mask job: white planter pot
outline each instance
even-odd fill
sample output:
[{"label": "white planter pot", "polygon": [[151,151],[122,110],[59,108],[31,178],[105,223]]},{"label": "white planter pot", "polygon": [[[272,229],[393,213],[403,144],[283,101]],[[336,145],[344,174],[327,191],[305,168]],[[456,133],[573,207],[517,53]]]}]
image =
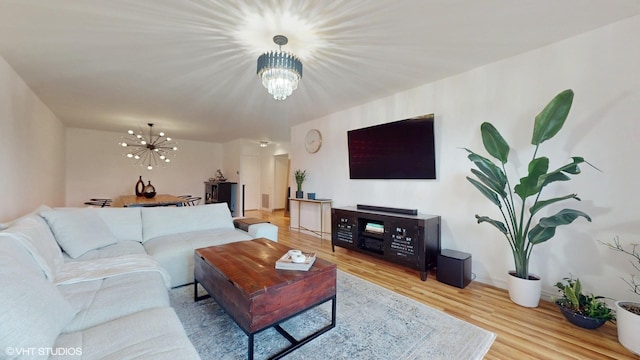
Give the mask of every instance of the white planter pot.
[{"label": "white planter pot", "polygon": [[539,303],[541,292],[541,281],[539,276],[533,274],[529,274],[529,279],[522,279],[515,276],[515,271],[509,271],[507,282],[508,284],[508,290],[511,301],[523,307],[537,307]]},{"label": "white planter pot", "polygon": [[616,301],[616,320],[618,336],[618,339],[621,344],[630,351],[637,355],[640,355],[640,316],[626,310],[619,305],[629,303],[639,304],[638,303],[625,301]]}]

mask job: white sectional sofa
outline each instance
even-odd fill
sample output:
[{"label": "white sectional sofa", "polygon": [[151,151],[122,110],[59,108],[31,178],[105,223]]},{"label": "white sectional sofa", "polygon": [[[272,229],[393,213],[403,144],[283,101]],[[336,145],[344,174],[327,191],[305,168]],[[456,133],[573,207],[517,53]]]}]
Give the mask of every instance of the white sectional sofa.
[{"label": "white sectional sofa", "polygon": [[193,282],[193,249],[264,236],[277,242],[277,227],[269,223],[251,225],[247,232],[235,228],[225,203],[192,207],[130,208],[63,208],[53,209],[42,207],[35,212],[16,220],[0,232],[0,358],[39,359],[200,359],[169,303],[168,288]]}]

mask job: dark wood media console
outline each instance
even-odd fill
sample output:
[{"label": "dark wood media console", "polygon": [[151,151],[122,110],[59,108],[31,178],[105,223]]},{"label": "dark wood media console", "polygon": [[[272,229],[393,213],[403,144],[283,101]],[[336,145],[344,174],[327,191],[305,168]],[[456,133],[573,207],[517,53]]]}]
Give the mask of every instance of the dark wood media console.
[{"label": "dark wood media console", "polygon": [[332,208],[332,249],[335,253],[335,246],[364,253],[420,271],[421,280],[426,281],[428,269],[436,266],[437,257],[440,252],[440,216],[420,214],[412,215],[370,210],[364,210],[354,207]]}]

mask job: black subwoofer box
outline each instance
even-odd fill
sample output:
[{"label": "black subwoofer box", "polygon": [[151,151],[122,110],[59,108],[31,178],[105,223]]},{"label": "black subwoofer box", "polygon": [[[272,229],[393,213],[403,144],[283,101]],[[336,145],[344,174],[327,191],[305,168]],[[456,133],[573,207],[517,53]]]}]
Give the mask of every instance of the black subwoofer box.
[{"label": "black subwoofer box", "polygon": [[445,249],[438,255],[437,266],[437,280],[446,284],[460,288],[466,287],[471,281],[471,261],[472,259],[471,254],[453,250]]}]

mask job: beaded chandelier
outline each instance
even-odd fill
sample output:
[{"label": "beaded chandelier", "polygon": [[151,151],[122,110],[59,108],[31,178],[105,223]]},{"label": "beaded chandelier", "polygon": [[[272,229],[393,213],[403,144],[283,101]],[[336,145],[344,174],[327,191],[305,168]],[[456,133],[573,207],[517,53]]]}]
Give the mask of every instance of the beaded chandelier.
[{"label": "beaded chandelier", "polygon": [[297,88],[299,80],[301,79],[303,67],[301,62],[295,55],[281,50],[281,46],[288,43],[288,38],[282,35],[277,35],[272,39],[280,48],[276,51],[271,51],[263,54],[258,58],[257,65],[257,74],[262,80],[263,85],[276,100],[285,100]]}]

